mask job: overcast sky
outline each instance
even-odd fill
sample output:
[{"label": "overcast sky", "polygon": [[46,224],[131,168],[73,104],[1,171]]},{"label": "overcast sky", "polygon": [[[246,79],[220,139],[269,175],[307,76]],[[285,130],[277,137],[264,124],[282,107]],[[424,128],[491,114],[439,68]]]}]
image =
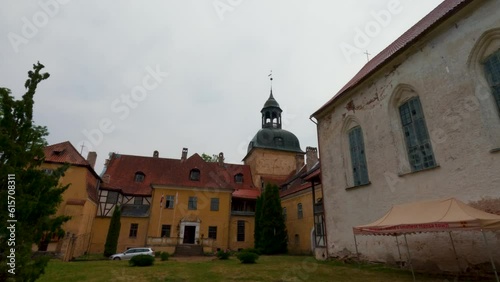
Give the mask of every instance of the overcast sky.
[{"label": "overcast sky", "polygon": [[273,94],[283,110],[283,128],[292,132],[298,137],[303,151],[308,146],[317,147],[316,126],[308,119],[311,114],[330,99],[367,61],[366,51],[373,57],[439,4],[440,0],[418,1],[401,0],[315,1],[182,0],[174,1],[98,1],[54,0],[26,1],[6,0],[0,10],[0,87],[9,87],[17,98],[21,97],[28,71],[37,60],[43,63],[51,77],[39,85],[35,98],[35,123],[49,127],[48,144],[69,141],[80,151],[84,141],[83,155],[87,157],[88,149],[98,153],[96,169],[99,174],[110,151],[125,154],[152,156],[154,150],[158,150],[161,157],[180,158],[182,148],[187,146],[190,155],[194,153],[225,154],[226,162],[241,163],[250,140],[261,127],[260,110],[270,94],[269,72],[273,73]]}]

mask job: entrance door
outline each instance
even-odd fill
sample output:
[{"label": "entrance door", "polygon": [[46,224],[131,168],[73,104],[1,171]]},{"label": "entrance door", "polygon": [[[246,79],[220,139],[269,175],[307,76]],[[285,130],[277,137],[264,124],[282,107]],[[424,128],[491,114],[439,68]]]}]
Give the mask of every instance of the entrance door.
[{"label": "entrance door", "polygon": [[195,240],[195,236],[196,226],[185,226],[184,230],[184,234],[183,243],[186,244],[194,244]]}]

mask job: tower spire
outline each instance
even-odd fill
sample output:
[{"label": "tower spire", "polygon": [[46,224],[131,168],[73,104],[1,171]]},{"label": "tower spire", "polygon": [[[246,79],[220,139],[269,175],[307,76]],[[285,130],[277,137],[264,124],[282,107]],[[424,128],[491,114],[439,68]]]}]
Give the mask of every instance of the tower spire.
[{"label": "tower spire", "polygon": [[273,79],[272,74],[272,70],[271,70],[269,75],[267,76],[270,77],[270,98],[274,98],[272,92],[272,83]]}]

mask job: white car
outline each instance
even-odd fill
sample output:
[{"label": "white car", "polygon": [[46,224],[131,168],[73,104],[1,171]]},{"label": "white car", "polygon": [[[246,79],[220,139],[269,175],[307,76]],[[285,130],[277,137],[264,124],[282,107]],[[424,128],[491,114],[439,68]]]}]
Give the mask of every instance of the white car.
[{"label": "white car", "polygon": [[154,252],[151,248],[131,248],[122,253],[118,253],[110,256],[109,259],[114,260],[126,260],[130,259],[134,256],[139,255],[150,255],[154,257],[155,253]]}]

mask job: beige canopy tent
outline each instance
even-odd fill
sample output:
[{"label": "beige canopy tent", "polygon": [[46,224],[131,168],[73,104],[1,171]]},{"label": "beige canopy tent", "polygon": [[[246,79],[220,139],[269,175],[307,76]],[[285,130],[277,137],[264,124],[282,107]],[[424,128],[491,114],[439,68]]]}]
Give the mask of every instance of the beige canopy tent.
[{"label": "beige canopy tent", "polygon": [[[500,216],[482,211],[474,208],[454,198],[447,199],[418,202],[403,204],[394,206],[381,218],[369,224],[357,226],[353,227],[356,250],[359,256],[357,248],[356,235],[387,235],[394,236],[403,235],[406,242],[406,234],[425,232],[437,232],[444,231],[449,232],[456,258],[456,252],[451,234],[451,231],[466,231],[475,230],[482,231],[486,246],[489,246],[483,231],[491,231],[500,230]],[[499,281],[494,262],[490,252],[490,258],[497,282]],[[406,243],[408,254],[409,254],[408,244]],[[410,256],[410,266],[412,266]]]}]

